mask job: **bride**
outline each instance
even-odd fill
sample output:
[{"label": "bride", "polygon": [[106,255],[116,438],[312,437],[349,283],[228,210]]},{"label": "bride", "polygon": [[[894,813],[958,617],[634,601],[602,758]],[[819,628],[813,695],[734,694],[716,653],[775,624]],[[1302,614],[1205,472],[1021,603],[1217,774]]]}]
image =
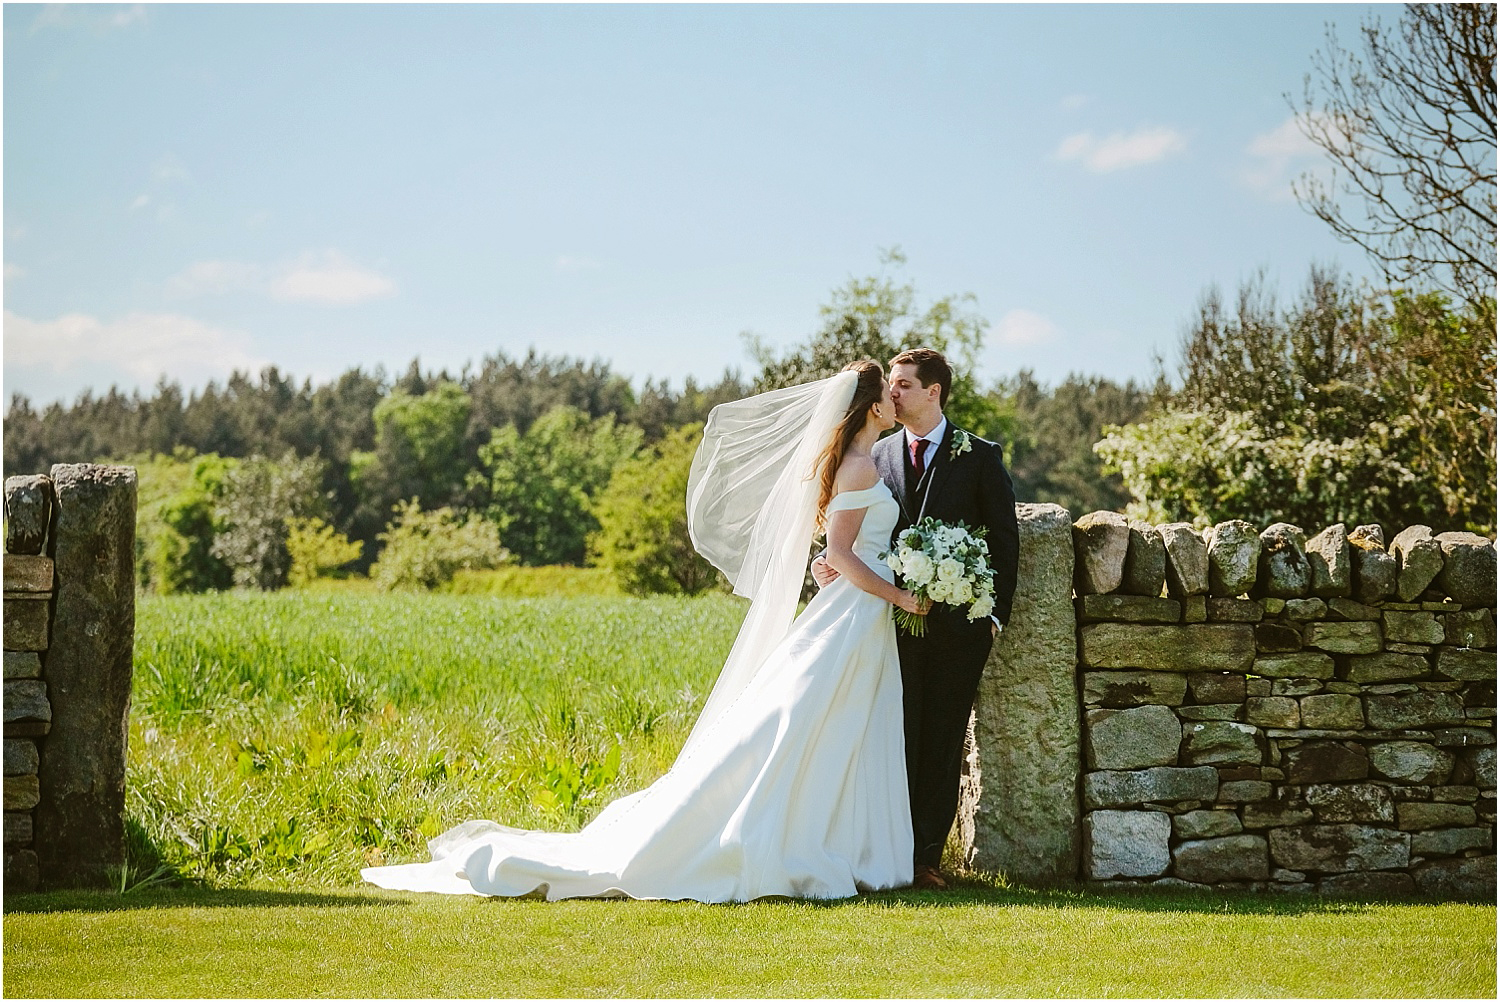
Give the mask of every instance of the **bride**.
[{"label": "bride", "polygon": [[[877,474],[869,450],[896,417],[881,365],[864,359],[833,377],[719,406],[711,414],[690,475],[687,504],[692,542],[752,603],[721,674],[686,744],[667,773],[644,790],[614,801],[578,833],[531,832],[484,821],[469,821],[429,841],[431,861],[363,869],[364,879],[384,888],[496,896],[603,897],[744,901],[766,896],[833,898],[906,885],[912,880],[912,846],[903,745],[901,681],[890,605],[925,613],[877,556],[889,545],[899,506]],[[812,538],[826,529],[828,561],[841,575],[794,618]]]}]

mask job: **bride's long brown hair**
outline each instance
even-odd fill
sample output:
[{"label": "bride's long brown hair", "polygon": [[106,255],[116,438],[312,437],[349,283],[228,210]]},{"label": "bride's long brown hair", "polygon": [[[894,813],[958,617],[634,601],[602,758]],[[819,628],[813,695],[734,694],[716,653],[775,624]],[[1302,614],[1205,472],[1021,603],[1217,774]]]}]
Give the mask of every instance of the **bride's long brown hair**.
[{"label": "bride's long brown hair", "polygon": [[814,473],[820,480],[817,508],[816,532],[821,533],[825,530],[826,509],[833,496],[836,474],[845,454],[856,436],[863,428],[870,408],[882,400],[885,382],[884,368],[876,361],[868,358],[846,364],[844,371],[856,371],[858,376],[852,400],[844,416],[814,463]]}]

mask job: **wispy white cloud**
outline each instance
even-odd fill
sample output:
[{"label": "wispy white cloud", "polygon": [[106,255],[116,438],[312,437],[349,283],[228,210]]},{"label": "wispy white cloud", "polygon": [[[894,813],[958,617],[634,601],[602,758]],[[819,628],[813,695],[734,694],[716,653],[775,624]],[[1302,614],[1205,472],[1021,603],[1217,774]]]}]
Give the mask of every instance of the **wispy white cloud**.
[{"label": "wispy white cloud", "polygon": [[1187,149],[1186,136],[1174,129],[1162,126],[1138,129],[1130,133],[1117,132],[1105,137],[1097,137],[1091,132],[1081,132],[1065,138],[1056,150],[1055,157],[1065,161],[1077,160],[1094,173],[1103,173],[1157,162]]},{"label": "wispy white cloud", "polygon": [[1089,103],[1092,99],[1090,95],[1084,94],[1072,94],[1064,97],[1060,102],[1062,109],[1068,111],[1074,111],[1080,109]]},{"label": "wispy white cloud", "polygon": [[171,299],[189,298],[194,296],[220,294],[237,291],[260,291],[264,284],[260,268],[253,264],[232,261],[210,260],[195,263],[168,279],[164,292]]},{"label": "wispy white cloud", "polygon": [[7,286],[13,281],[22,278],[26,273],[26,269],[16,264],[9,262],[4,262],[3,275],[4,282]]},{"label": "wispy white cloud", "polygon": [[245,334],[214,327],[182,314],[137,312],[112,322],[82,313],[65,314],[52,320],[37,320],[4,311],[4,350],[6,366],[46,368],[61,374],[84,364],[100,364],[120,370],[136,381],[150,383],[163,376],[191,383],[224,376],[236,369],[255,371],[266,363],[252,352]]},{"label": "wispy white cloud", "polygon": [[331,250],[305,252],[294,260],[269,267],[253,263],[225,260],[209,260],[196,262],[166,281],[163,293],[174,299],[239,292],[251,292],[286,302],[307,302],[332,305],[351,305],[392,295],[396,290],[395,282],[380,272],[354,264],[340,252]]},{"label": "wispy white cloud", "polygon": [[335,305],[348,305],[390,296],[395,293],[395,284],[391,279],[375,271],[355,265],[337,251],[329,250],[320,253],[308,252],[287,269],[272,278],[269,291],[273,298],[284,301],[311,302]]},{"label": "wispy white cloud", "polygon": [[151,197],[147,194],[142,193],[136,196],[131,202],[128,209],[132,212],[138,211],[149,205],[151,201]]},{"label": "wispy white cloud", "polygon": [[1012,347],[1032,346],[1054,341],[1060,334],[1060,330],[1053,322],[1041,314],[1025,309],[1012,309],[1001,318],[994,329],[993,342],[1001,346]]},{"label": "wispy white cloud", "polygon": [[28,30],[33,33],[49,28],[62,29],[82,28],[99,33],[124,28],[147,19],[149,13],[146,4],[121,5],[51,3],[42,5]]},{"label": "wispy white cloud", "polygon": [[1308,164],[1319,159],[1323,152],[1303,132],[1304,124],[1318,124],[1302,115],[1293,115],[1274,129],[1255,136],[1245,150],[1252,161],[1240,172],[1244,183],[1270,201],[1292,201],[1291,180]]},{"label": "wispy white cloud", "polygon": [[586,256],[560,255],[554,260],[554,270],[563,273],[574,273],[599,269],[602,265],[597,261]]}]

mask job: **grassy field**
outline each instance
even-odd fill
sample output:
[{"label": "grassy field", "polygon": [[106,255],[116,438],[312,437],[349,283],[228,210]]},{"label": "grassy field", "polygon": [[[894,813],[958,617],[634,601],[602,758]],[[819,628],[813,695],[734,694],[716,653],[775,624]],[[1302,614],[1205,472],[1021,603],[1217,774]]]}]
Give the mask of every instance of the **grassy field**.
[{"label": "grassy field", "polygon": [[740,601],[724,596],[642,600],[611,596],[534,599],[325,591],[142,599],[139,609],[128,789],[132,863],[116,891],[14,896],[5,899],[4,971],[6,996],[1037,996],[1494,997],[1495,909],[1492,905],[1330,901],[1272,896],[1025,890],[979,875],[948,896],[899,891],[833,903],[766,901],[736,907],[654,902],[487,900],[383,892],[358,884],[359,866],[425,858],[424,837],[471,817],[559,829],[578,827],[614,795],[643,786],[667,767],[687,733],[744,612]]},{"label": "grassy field", "polygon": [[1495,997],[1495,908],[1477,905],[1345,903],[1268,897],[1039,892],[975,884],[945,896],[902,891],[829,904],[769,900],[736,907],[657,902],[489,900],[376,892],[146,891],[124,896],[76,893],[32,898],[5,918],[4,964],[6,996],[236,996],[579,997],[613,996],[1182,997]]},{"label": "grassy field", "polygon": [[465,820],[487,817],[527,827],[577,828],[613,796],[645,785],[666,770],[688,731],[744,614],[741,601],[718,594],[694,599],[602,597],[506,599],[477,595],[388,595],[330,592],[143,598],[139,604],[128,782],[128,810],[136,871],[148,874],[164,863],[182,874],[224,885],[255,879],[292,885],[348,886],[364,864],[422,858],[425,838]]}]

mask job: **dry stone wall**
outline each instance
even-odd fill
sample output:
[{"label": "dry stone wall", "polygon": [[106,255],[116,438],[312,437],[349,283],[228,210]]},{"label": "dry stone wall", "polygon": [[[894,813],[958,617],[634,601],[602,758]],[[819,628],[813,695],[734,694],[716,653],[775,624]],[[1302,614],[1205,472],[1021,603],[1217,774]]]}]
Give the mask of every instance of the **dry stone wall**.
[{"label": "dry stone wall", "polygon": [[124,861],[124,779],[134,631],[134,538],[136,475],[132,468],[73,464],[53,466],[50,476],[11,477],[5,482],[4,633],[4,882],[6,892],[95,882]]},{"label": "dry stone wall", "polygon": [[1496,553],[1493,542],[1481,536],[1408,527],[1387,543],[1379,526],[1331,526],[1311,536],[1284,522],[1260,530],[1244,521],[1226,522],[1200,533],[1187,524],[1154,526],[1102,511],[1082,517],[1073,525],[1075,606],[1082,738],[1082,850],[1079,876],[1088,881],[1322,893],[1427,893],[1445,897],[1495,894]]}]

